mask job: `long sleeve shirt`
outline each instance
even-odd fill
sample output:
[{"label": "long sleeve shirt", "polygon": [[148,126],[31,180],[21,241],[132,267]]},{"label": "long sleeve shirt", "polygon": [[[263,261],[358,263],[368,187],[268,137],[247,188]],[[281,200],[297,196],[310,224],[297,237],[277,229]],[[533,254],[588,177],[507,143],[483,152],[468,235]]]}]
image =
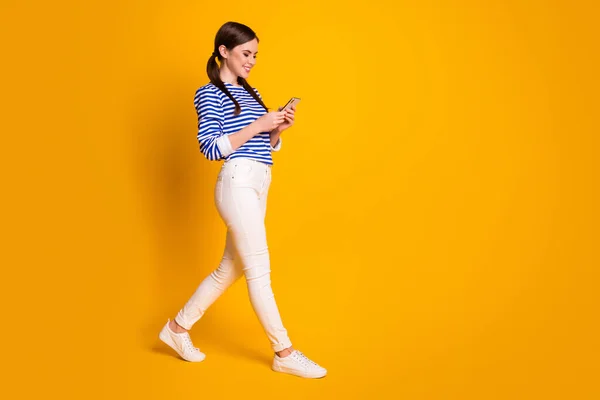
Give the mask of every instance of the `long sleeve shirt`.
[{"label": "long sleeve shirt", "polygon": [[[235,106],[229,97],[214,85],[210,83],[199,88],[196,92],[194,102],[198,117],[198,132],[197,137],[201,151],[208,160],[227,160],[235,158],[250,158],[270,165],[274,164],[270,152],[279,150],[281,146],[281,138],[274,148],[271,145],[269,132],[262,132],[254,136],[234,152],[227,136],[239,131],[266,113],[265,109],[243,88],[225,82],[226,87],[239,104],[242,112],[236,116],[234,114]],[[262,100],[260,93],[254,88],[257,95]]]}]

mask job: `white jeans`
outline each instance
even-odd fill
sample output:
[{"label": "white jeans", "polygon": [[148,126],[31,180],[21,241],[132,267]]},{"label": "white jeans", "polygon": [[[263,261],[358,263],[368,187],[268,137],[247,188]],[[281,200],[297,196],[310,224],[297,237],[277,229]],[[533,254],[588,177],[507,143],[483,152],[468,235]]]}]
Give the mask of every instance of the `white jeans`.
[{"label": "white jeans", "polygon": [[[292,346],[292,344],[283,325],[271,286],[270,273],[270,262],[264,221],[265,217],[268,192],[271,180],[271,169],[269,165],[245,158],[236,158],[225,162],[218,176],[215,192],[215,202],[220,215],[227,226],[227,233],[224,253],[219,267],[207,276],[175,318],[176,322],[181,326],[188,329],[203,316],[208,307],[216,301],[223,292],[243,274],[245,275],[251,304],[271,343],[273,350],[277,352]],[[233,260],[241,260],[241,266],[236,264]]]}]

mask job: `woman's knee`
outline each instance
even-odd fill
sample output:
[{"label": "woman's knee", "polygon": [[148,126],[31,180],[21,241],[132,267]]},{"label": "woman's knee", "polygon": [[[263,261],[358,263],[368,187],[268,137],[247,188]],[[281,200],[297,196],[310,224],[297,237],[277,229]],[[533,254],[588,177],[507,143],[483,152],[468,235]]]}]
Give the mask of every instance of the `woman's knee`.
[{"label": "woman's knee", "polygon": [[256,265],[245,268],[243,272],[248,282],[263,282],[267,283],[270,282],[270,267],[267,263],[266,265]]},{"label": "woman's knee", "polygon": [[221,263],[218,268],[213,271],[210,275],[213,280],[219,285],[228,286],[238,279],[242,275],[242,271],[235,267],[235,264],[233,260],[223,259]]}]

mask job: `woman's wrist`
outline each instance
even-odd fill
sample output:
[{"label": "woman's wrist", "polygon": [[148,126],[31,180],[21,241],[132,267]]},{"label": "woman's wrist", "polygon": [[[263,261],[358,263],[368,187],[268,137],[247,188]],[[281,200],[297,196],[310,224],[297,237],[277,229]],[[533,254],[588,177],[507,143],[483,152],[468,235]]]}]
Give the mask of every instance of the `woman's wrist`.
[{"label": "woman's wrist", "polygon": [[282,131],[278,128],[276,128],[269,132],[271,137],[275,137],[277,138],[281,135]]},{"label": "woman's wrist", "polygon": [[270,141],[271,147],[276,147],[280,139],[281,131],[278,129],[280,128],[276,128],[270,132]]}]

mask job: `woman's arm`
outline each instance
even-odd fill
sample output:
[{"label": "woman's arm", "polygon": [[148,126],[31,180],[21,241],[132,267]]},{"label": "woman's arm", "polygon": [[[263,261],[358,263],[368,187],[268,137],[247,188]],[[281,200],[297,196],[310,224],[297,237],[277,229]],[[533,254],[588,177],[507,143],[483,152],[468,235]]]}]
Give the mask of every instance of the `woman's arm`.
[{"label": "woman's arm", "polygon": [[235,133],[227,135],[226,138],[228,138],[231,146],[232,152],[238,149],[253,137],[261,132],[260,126],[254,122]]},{"label": "woman's arm", "polygon": [[195,95],[194,102],[198,117],[198,130],[197,139],[199,143],[200,150],[207,159],[213,161],[223,159],[227,154],[223,155],[228,151],[229,141],[223,141],[224,114],[222,108],[222,104],[218,95],[206,86],[197,90]]},{"label": "woman's arm", "polygon": [[281,131],[277,128],[270,132],[270,144],[272,148],[272,150],[278,151],[280,147],[280,140]]}]

